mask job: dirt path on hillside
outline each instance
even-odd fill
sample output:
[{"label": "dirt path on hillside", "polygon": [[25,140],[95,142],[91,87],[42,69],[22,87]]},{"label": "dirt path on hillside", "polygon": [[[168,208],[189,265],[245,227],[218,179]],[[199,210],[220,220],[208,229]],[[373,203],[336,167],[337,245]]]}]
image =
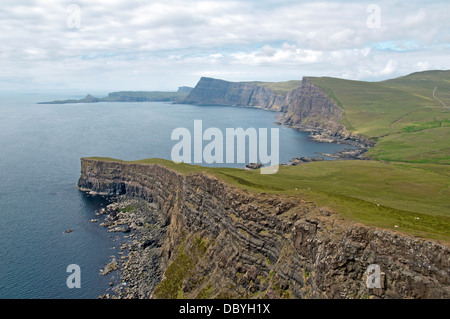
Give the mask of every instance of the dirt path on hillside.
[{"label": "dirt path on hillside", "polygon": [[435,87],[432,94],[433,98],[439,102],[444,108],[450,109],[450,107],[448,106],[441,100],[436,96],[436,93],[437,87]]},{"label": "dirt path on hillside", "polygon": [[400,121],[405,117],[410,114],[418,111],[419,110],[414,110],[412,111],[411,111],[403,115],[392,122],[390,124],[390,128],[393,130],[395,130],[393,126],[395,124]]}]

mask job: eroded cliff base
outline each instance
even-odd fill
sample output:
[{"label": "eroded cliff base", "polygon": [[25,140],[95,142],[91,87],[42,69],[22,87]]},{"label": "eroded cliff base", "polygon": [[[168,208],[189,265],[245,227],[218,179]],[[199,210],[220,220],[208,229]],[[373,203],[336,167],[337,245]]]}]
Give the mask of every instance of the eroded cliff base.
[{"label": "eroded cliff base", "polygon": [[112,256],[112,261],[101,270],[103,275],[113,272],[117,272],[119,280],[111,283],[112,289],[100,296],[101,299],[149,299],[154,288],[161,282],[164,271],[161,261],[162,252],[161,247],[165,240],[167,222],[162,216],[155,205],[139,198],[130,198],[126,196],[118,196],[111,198],[112,203],[99,213],[105,216],[104,221],[99,225],[105,227],[109,233],[121,232],[125,236],[116,236],[115,240],[119,240],[117,254]]}]

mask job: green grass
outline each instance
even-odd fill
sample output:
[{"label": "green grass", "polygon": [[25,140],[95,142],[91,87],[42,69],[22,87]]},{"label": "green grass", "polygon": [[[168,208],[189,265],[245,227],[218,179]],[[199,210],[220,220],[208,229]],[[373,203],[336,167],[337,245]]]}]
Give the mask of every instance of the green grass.
[{"label": "green grass", "polygon": [[[349,220],[388,229],[393,229],[421,237],[450,241],[450,170],[447,165],[408,163],[384,163],[376,161],[335,161],[313,162],[299,166],[281,167],[276,174],[268,175],[259,174],[259,170],[250,171],[228,168],[214,168],[183,164],[177,164],[167,160],[157,159],[146,159],[127,163],[160,164],[185,174],[204,172],[215,176],[230,184],[253,192],[297,196],[314,202],[318,205],[331,207]],[[112,159],[96,158],[104,160],[116,161]]]},{"label": "green grass", "polygon": [[296,88],[300,87],[302,85],[302,81],[300,80],[290,80],[292,81],[278,82],[262,82],[258,81],[246,82],[243,83],[247,83],[265,87],[270,89],[273,90],[275,94],[284,95],[288,93]]},{"label": "green grass", "polygon": [[438,120],[434,120],[434,121],[422,123],[416,123],[412,125],[409,125],[403,128],[402,130],[407,133],[420,131],[433,128],[445,127],[449,127],[450,125],[450,120],[444,120],[442,121]]},{"label": "green grass", "polygon": [[[450,145],[449,141],[450,131],[450,127],[434,127],[424,128],[424,126],[412,126],[405,128],[412,131],[386,136],[377,143],[376,147],[370,150],[368,154],[374,158],[379,160],[418,163],[430,163],[450,165]],[[445,168],[450,170],[450,166]]]},{"label": "green grass", "polygon": [[405,91],[414,92],[415,96],[420,96],[429,99],[431,98],[430,93],[433,89],[437,87],[436,96],[444,102],[445,104],[450,106],[450,84],[449,71],[441,70],[430,70],[432,71],[417,72],[408,75],[380,82],[388,86],[392,86],[398,89],[401,89]]},{"label": "green grass", "polygon": [[123,212],[130,212],[136,209],[134,206],[130,205],[129,205],[124,208],[122,208],[118,211]]},{"label": "green grass", "polygon": [[160,284],[156,287],[154,291],[154,295],[158,298],[165,299],[180,299],[184,298],[183,291],[182,289],[184,280],[192,270],[195,265],[195,261],[185,250],[185,244],[183,241],[178,248],[178,252],[176,257],[174,260],[167,268],[165,275],[166,278],[162,280]]},{"label": "green grass", "polygon": [[371,138],[393,133],[399,130],[391,127],[391,123],[394,123],[407,114],[427,108],[431,111],[439,108],[438,103],[431,98],[432,91],[429,92],[430,98],[428,99],[416,96],[413,92],[409,92],[387,86],[381,83],[357,81],[329,78],[309,78],[311,82],[323,88],[326,88],[328,95],[338,101],[338,104],[344,109],[346,118],[354,129],[354,133],[362,135]]},{"label": "green grass", "polygon": [[[177,248],[176,256],[167,268],[164,274],[165,277],[155,289],[154,294],[156,298],[165,299],[181,299],[185,298],[183,290],[183,281],[193,275],[196,266],[198,262],[205,254],[208,247],[208,242],[204,239],[198,236],[194,238],[186,238],[186,233],[181,233],[182,241]],[[188,248],[186,243],[190,240],[193,240],[193,245]],[[211,291],[203,291],[204,296]]]},{"label": "green grass", "polygon": [[[437,97],[450,107],[450,71],[428,71],[415,73],[407,76],[380,82],[372,82],[356,81],[325,77],[310,77],[309,80],[323,89],[344,111],[344,117],[341,122],[349,131],[372,139],[377,142],[370,154],[379,160],[450,164],[448,149],[448,137],[446,137],[450,123],[450,108],[446,108],[433,97],[433,89],[437,88]],[[426,144],[433,140],[434,146]],[[427,132],[423,134],[416,134],[420,131]]]}]

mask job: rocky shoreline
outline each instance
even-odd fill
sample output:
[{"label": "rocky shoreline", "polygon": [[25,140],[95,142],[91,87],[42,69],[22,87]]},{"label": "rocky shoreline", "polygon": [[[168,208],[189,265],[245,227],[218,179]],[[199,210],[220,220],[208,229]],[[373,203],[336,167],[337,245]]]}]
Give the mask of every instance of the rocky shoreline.
[{"label": "rocky shoreline", "polygon": [[[354,149],[349,148],[333,154],[321,153],[318,154],[327,157],[344,160],[369,160],[370,158],[365,155],[375,144],[373,141],[357,136],[350,134],[345,134],[341,132],[332,132],[328,130],[315,127],[300,125],[292,125],[287,122],[284,114],[280,114],[274,123],[281,126],[285,126],[290,128],[309,133],[309,137],[315,142],[320,143],[332,143],[349,145],[358,148]],[[298,161],[299,158],[295,158],[290,161],[291,163],[281,165],[292,165],[292,163],[301,164],[302,161]],[[308,162],[316,160],[324,160],[317,157],[311,157],[310,160],[304,161],[302,162]]]},{"label": "rocky shoreline", "polygon": [[151,297],[151,293],[161,280],[164,270],[161,266],[161,246],[165,239],[167,221],[163,219],[156,204],[140,199],[123,196],[111,197],[112,203],[95,214],[104,216],[104,221],[98,225],[107,228],[107,232],[114,233],[119,232],[124,234],[119,243],[119,250],[116,256],[112,256],[112,260],[99,271],[103,276],[114,272],[119,281],[110,283],[111,289],[97,298],[102,299],[147,299]]}]

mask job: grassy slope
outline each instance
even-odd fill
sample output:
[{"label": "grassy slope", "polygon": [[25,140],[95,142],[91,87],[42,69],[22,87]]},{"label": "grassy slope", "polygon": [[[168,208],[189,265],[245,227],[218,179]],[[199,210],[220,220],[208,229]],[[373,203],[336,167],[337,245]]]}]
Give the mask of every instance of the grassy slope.
[{"label": "grassy slope", "polygon": [[378,142],[369,154],[379,160],[450,164],[450,149],[448,141],[448,135],[450,124],[450,108],[446,108],[437,100],[433,96],[433,91],[437,86],[436,95],[441,101],[450,106],[450,71],[428,71],[381,82],[372,82],[354,81],[325,77],[309,78],[312,82],[323,88],[344,109],[345,117],[343,123],[347,128],[355,133],[371,138]]},{"label": "grassy slope", "polygon": [[436,71],[417,72],[406,76],[380,82],[381,83],[388,86],[394,86],[397,88],[407,91],[414,91],[415,95],[430,99],[430,94],[434,88],[437,88],[436,96],[442,100],[445,104],[450,106],[450,71]]}]

